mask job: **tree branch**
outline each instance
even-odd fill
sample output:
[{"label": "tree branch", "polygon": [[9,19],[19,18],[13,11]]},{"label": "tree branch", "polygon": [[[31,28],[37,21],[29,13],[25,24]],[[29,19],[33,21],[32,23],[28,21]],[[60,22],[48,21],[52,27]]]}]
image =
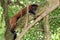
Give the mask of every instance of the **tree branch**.
[{"label": "tree branch", "polygon": [[[44,17],[50,13],[52,11],[58,7],[59,5],[59,1],[57,0],[58,2],[54,2],[53,0],[53,4],[50,4],[50,7],[47,7],[46,11],[41,14],[36,20],[25,29],[20,35],[20,36],[17,37],[16,40],[18,39],[19,40],[24,36],[22,35],[26,35],[25,34],[33,25],[39,21]],[[55,1],[56,1],[56,0],[55,0]]]},{"label": "tree branch", "polygon": [[44,37],[43,40],[51,40],[50,31],[49,20],[49,15],[47,15],[47,16],[43,18],[44,26],[44,30],[43,28],[44,32],[42,33],[44,33]]}]

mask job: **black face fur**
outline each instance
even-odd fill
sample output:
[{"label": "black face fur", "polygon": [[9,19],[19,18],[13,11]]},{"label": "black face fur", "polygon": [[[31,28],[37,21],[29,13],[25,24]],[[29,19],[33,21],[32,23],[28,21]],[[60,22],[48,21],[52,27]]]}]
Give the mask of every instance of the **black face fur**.
[{"label": "black face fur", "polygon": [[32,4],[31,7],[32,5],[32,10],[36,11],[38,6],[37,4]]},{"label": "black face fur", "polygon": [[30,8],[29,13],[33,14],[33,15],[37,14],[35,12],[37,9],[38,5],[36,4],[32,4],[31,6],[31,10]]}]

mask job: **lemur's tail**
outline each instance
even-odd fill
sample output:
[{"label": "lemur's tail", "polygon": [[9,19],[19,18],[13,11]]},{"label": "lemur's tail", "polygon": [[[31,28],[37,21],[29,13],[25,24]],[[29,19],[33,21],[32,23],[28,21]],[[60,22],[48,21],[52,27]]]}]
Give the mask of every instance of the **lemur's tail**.
[{"label": "lemur's tail", "polygon": [[14,30],[12,31],[11,29],[11,33],[12,32],[14,36],[13,40],[15,40],[17,36],[17,34]]}]

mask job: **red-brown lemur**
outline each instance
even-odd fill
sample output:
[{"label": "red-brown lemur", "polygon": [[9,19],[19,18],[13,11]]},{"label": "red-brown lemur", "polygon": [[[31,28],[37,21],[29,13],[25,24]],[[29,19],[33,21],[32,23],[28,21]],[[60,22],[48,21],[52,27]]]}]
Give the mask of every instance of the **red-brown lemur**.
[{"label": "red-brown lemur", "polygon": [[[17,36],[15,30],[14,30],[16,27],[17,20],[22,16],[20,15],[24,16],[27,12],[27,7],[26,7],[21,10],[15,15],[11,18],[9,22],[10,22],[11,27],[10,30],[14,35],[14,40],[15,40],[16,36]],[[31,4],[33,5],[29,5],[29,13],[35,15],[36,15],[35,11],[37,10],[38,5],[36,4]]]}]

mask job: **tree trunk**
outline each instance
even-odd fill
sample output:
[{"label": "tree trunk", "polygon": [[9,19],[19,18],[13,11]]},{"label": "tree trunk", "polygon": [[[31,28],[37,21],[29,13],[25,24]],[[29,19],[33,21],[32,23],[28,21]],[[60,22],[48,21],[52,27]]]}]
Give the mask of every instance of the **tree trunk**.
[{"label": "tree trunk", "polygon": [[6,40],[13,40],[13,35],[10,31],[9,19],[8,14],[8,3],[7,5],[8,0],[1,0],[1,5],[3,9],[3,15],[5,22],[6,31],[5,32],[5,37],[4,35],[5,39]]}]

